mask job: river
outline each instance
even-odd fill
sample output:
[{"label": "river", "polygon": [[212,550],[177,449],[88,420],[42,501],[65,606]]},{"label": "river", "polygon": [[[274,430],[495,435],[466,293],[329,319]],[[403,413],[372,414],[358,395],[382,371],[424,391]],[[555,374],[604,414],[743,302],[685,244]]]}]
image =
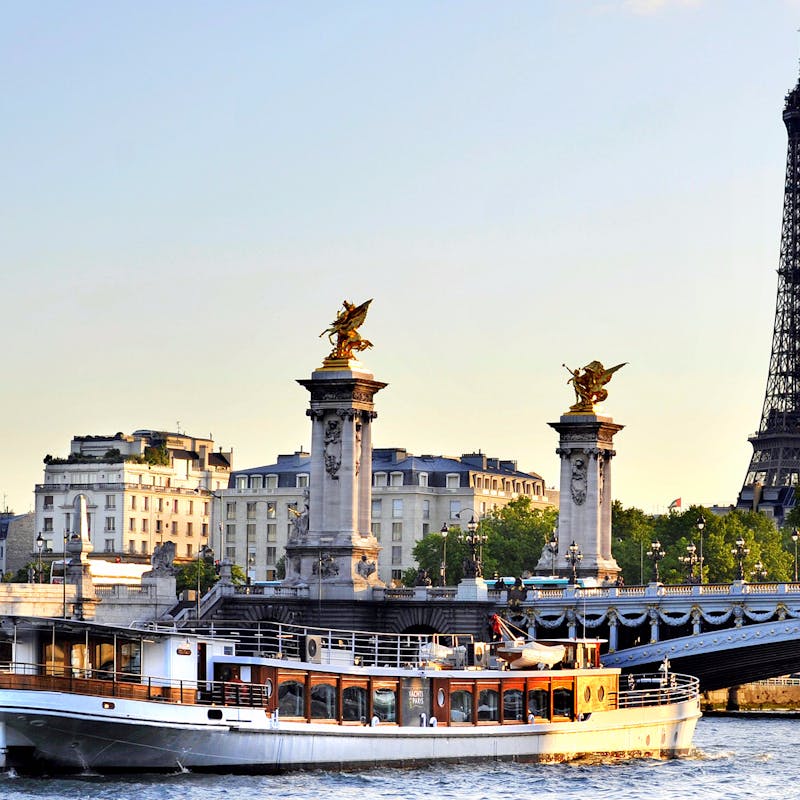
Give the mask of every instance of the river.
[{"label": "river", "polygon": [[72,797],[81,800],[261,800],[272,797],[282,800],[318,800],[329,797],[339,800],[372,800],[377,797],[404,800],[431,798],[446,800],[562,800],[569,798],[648,800],[697,798],[735,800],[746,798],[800,798],[800,768],[797,749],[800,718],[750,718],[702,718],[695,738],[696,754],[691,758],[669,761],[637,761],[611,765],[578,763],[550,765],[497,763],[439,766],[405,770],[392,769],[346,773],[313,772],[274,776],[211,775],[186,773],[114,777],[88,775],[68,778],[22,778],[9,774],[0,776],[0,796],[5,800],[61,800]]}]

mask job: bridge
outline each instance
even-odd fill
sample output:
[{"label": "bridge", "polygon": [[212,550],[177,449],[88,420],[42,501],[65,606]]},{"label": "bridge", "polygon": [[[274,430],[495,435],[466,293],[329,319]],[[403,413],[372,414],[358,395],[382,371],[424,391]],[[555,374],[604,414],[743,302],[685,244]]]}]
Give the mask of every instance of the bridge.
[{"label": "bridge", "polygon": [[629,671],[653,671],[668,657],[672,670],[697,676],[704,692],[800,671],[800,583],[772,583],[752,584],[737,580],[731,584],[695,585],[661,585],[591,588],[528,589],[523,599],[489,588],[484,595],[465,599],[456,587],[423,587],[377,590],[371,600],[346,603],[320,603],[303,595],[303,591],[284,587],[217,587],[202,600],[201,620],[213,620],[217,626],[230,623],[240,627],[266,620],[396,632],[462,632],[488,638],[488,621],[493,613],[499,613],[530,635],[539,639],[593,637],[608,640],[602,663]]}]

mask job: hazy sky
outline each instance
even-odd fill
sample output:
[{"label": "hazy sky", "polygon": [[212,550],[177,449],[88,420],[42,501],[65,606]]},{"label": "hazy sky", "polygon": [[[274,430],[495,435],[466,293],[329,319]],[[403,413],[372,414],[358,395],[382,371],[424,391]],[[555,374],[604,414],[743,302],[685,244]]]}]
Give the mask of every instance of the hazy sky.
[{"label": "hazy sky", "polygon": [[786,143],[781,104],[798,77],[800,2],[793,0],[533,0],[350,2],[32,2],[0,1],[0,103],[3,380],[0,396],[0,496],[18,512],[30,510],[45,454],[66,455],[71,436],[159,428],[208,435],[234,451],[237,469],[266,463],[309,443],[308,393],[294,382],[320,365],[328,343],[318,338],[344,300],[375,299],[362,333],[376,345],[362,360],[389,386],[378,395],[375,446],[402,446],[417,454],[484,450],[558,482],[557,435],[548,427],[574,400],[562,365],[626,362],[600,411],[626,426],[616,439],[613,494],[625,504],[657,512],[675,498],[708,504],[734,502],[748,464],[766,383],[775,300]]}]

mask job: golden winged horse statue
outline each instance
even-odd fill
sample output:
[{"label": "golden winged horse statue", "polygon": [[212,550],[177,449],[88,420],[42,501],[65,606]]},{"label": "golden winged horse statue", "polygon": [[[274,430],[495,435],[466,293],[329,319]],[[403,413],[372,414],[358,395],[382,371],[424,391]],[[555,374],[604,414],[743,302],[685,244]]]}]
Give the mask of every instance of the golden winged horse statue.
[{"label": "golden winged horse statue", "polygon": [[358,334],[358,330],[365,320],[372,299],[357,306],[344,299],[342,310],[338,311],[334,322],[320,334],[320,338],[327,334],[330,342],[334,347],[327,359],[342,359],[347,360],[353,357],[354,352],[360,352],[373,346],[369,340],[363,338]]},{"label": "golden winged horse statue", "polygon": [[607,399],[608,393],[604,386],[608,383],[615,372],[629,362],[624,362],[608,369],[600,362],[595,360],[584,366],[582,375],[580,369],[571,370],[566,364],[561,364],[570,372],[571,377],[567,382],[573,384],[577,402],[569,408],[569,413],[578,414],[594,414],[594,405]]}]

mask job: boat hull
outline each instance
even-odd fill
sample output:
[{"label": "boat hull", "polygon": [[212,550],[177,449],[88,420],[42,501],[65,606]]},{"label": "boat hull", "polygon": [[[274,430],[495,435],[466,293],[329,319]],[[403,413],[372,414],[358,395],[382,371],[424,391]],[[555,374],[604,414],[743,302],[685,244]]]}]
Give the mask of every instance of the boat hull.
[{"label": "boat hull", "polygon": [[259,708],[215,707],[117,699],[36,691],[0,690],[0,720],[6,729],[7,764],[24,770],[95,771],[159,771],[181,769],[226,771],[281,772],[299,769],[357,769],[388,765],[405,766],[437,762],[457,762],[486,759],[553,762],[589,758],[612,760],[639,757],[670,758],[688,754],[700,709],[697,699],[656,706],[626,708],[595,713],[580,721],[536,724],[418,727],[344,725],[276,720]]}]

